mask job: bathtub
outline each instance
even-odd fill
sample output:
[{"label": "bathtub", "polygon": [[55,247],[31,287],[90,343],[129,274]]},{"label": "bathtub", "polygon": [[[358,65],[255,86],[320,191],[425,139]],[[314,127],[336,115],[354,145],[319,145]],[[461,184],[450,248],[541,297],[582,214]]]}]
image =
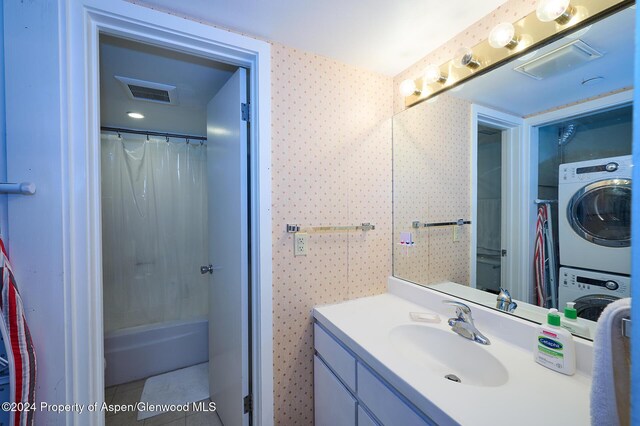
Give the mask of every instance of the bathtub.
[{"label": "bathtub", "polygon": [[104,340],[105,360],[105,387],[125,383],[174,370],[194,365],[208,361],[208,323],[207,318],[187,321],[179,321],[140,326],[119,330],[105,334]]}]

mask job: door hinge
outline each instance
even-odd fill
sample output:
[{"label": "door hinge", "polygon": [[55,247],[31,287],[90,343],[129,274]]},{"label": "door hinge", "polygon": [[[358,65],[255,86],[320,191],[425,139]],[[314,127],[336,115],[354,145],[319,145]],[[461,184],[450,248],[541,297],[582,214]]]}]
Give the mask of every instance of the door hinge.
[{"label": "door hinge", "polygon": [[242,121],[250,122],[250,104],[246,103],[242,103],[241,106]]},{"label": "door hinge", "polygon": [[250,413],[252,410],[252,399],[251,395],[246,395],[243,400],[244,406],[244,413]]}]

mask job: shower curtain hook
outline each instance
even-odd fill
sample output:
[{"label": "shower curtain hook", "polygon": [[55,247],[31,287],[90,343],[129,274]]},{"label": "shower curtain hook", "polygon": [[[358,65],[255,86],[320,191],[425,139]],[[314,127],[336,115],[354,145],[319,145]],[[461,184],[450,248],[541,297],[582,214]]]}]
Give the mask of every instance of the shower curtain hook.
[{"label": "shower curtain hook", "polygon": [[149,141],[149,134],[146,135],[146,140]]},{"label": "shower curtain hook", "polygon": [[121,138],[121,136],[120,131],[117,131],[117,136],[120,140]]},{"label": "shower curtain hook", "polygon": [[201,140],[200,142],[200,146],[203,146],[204,145],[204,141]]},{"label": "shower curtain hook", "polygon": [[189,138],[186,138],[186,144],[189,145],[190,143],[190,142]]},{"label": "shower curtain hook", "polygon": [[169,143],[169,136],[166,136],[166,143]]}]

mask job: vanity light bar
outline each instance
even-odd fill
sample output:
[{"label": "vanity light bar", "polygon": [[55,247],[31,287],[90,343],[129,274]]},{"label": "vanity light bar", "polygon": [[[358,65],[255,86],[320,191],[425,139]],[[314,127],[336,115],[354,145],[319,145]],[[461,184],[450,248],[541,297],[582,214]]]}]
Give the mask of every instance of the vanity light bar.
[{"label": "vanity light bar", "polygon": [[[410,107],[434,97],[446,90],[450,89],[477,75],[483,74],[516,57],[523,56],[528,52],[547,44],[562,36],[578,25],[583,26],[616,12],[635,3],[635,0],[572,0],[570,4],[570,12],[567,16],[568,20],[564,19],[565,15],[560,16],[561,20],[542,21],[535,11],[512,24],[513,30],[513,37],[509,40],[510,31],[506,35],[494,33],[492,39],[494,46],[498,46],[506,41],[503,47],[494,47],[487,38],[469,49],[465,49],[465,55],[453,59],[439,66],[429,70],[428,76],[405,80],[401,84],[404,90],[400,91],[405,100],[405,107]],[[446,83],[440,80],[436,83],[430,82],[430,76],[437,72],[438,67],[442,76],[446,76]],[[408,87],[420,88],[409,92]],[[499,44],[496,38],[501,39]]]},{"label": "vanity light bar", "polygon": [[375,225],[368,223],[362,223],[361,225],[345,226],[322,226],[302,228],[295,224],[286,224],[286,233],[293,233],[302,232],[306,233],[321,232],[333,232],[356,231],[366,231],[375,230]]}]

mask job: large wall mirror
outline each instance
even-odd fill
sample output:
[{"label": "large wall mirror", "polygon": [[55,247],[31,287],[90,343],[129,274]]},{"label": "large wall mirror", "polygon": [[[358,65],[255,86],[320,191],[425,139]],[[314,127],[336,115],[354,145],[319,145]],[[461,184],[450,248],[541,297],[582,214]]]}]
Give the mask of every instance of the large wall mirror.
[{"label": "large wall mirror", "polygon": [[396,115],[393,120],[394,276],[538,322],[544,322],[548,308],[575,310],[574,334],[592,339],[597,319],[605,306],[613,300],[630,296],[630,247],[632,107],[635,5],[570,32],[565,36]]}]

